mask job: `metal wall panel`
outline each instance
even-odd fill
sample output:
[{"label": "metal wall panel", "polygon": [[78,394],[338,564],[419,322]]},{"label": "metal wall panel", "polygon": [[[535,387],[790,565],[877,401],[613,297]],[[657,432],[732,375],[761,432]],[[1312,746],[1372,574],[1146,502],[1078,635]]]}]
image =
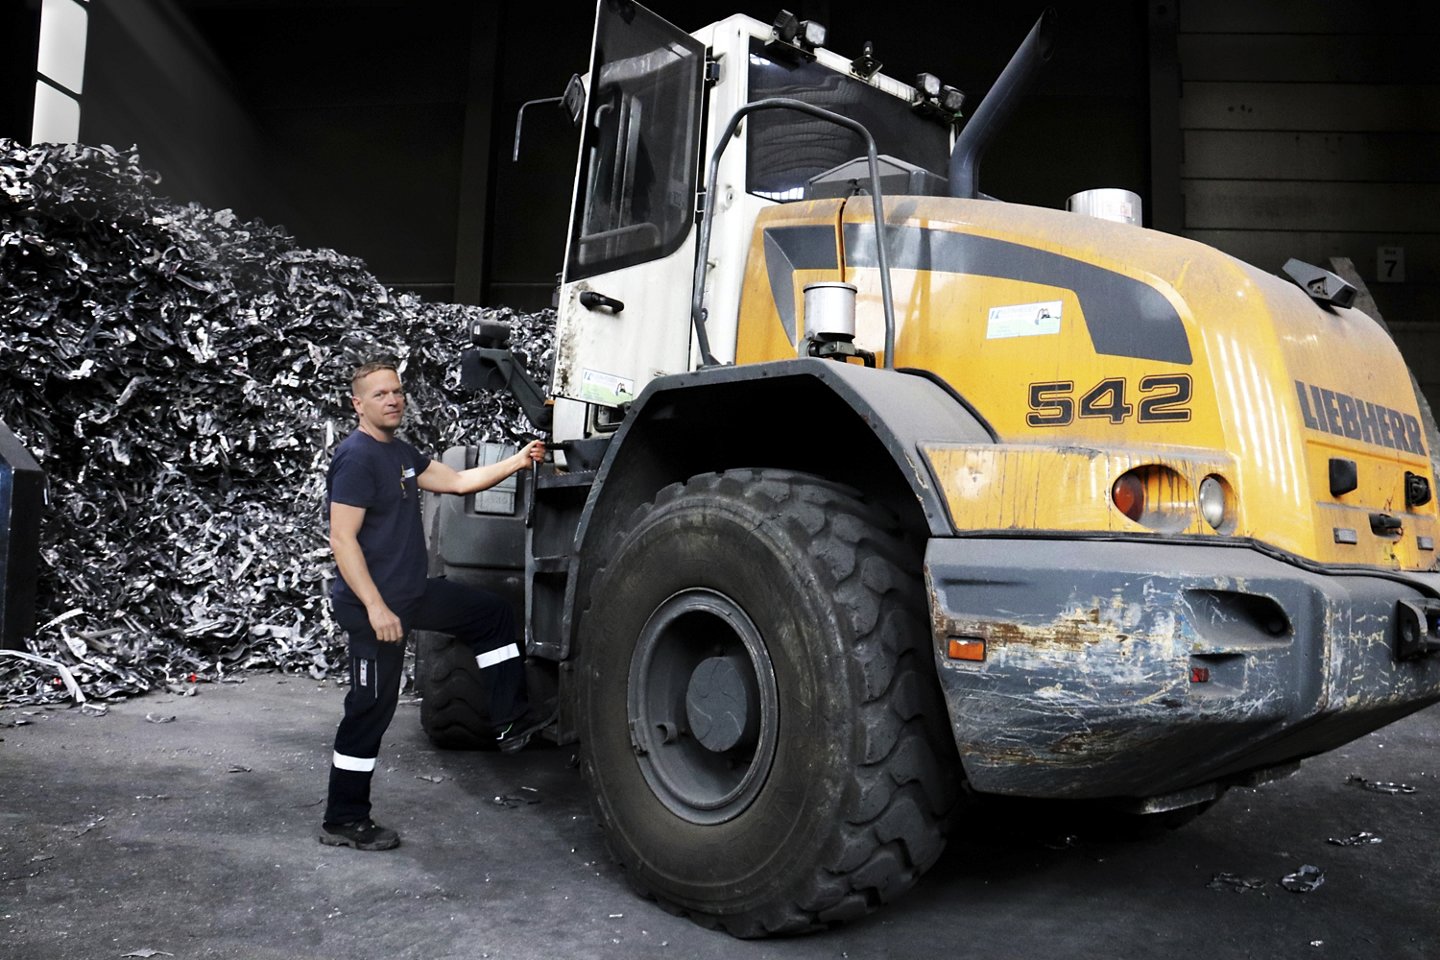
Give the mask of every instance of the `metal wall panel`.
[{"label": "metal wall panel", "polygon": [[1181,120],[1182,128],[1235,129],[1248,130],[1407,131],[1440,131],[1440,84],[1345,84],[1278,82],[1222,82],[1186,80],[1182,89]]},{"label": "metal wall panel", "polygon": [[[1316,3],[1305,0],[1181,0],[1175,42],[1180,68],[1179,124],[1183,147],[1179,170],[1183,233],[1270,271],[1277,271],[1290,256],[1328,267],[1331,256],[1351,258],[1432,401],[1440,399],[1440,373],[1429,373],[1429,359],[1440,345],[1440,163],[1440,59],[1432,54],[1440,43],[1440,11],[1434,3],[1401,2],[1389,5]],[[1403,283],[1380,273],[1380,249],[1401,247],[1405,263]]]},{"label": "metal wall panel", "polygon": [[1185,130],[1183,151],[1186,176],[1193,179],[1223,179],[1387,182],[1392,183],[1440,183],[1440,133],[1408,132],[1357,133],[1346,131],[1251,131],[1204,129]]}]

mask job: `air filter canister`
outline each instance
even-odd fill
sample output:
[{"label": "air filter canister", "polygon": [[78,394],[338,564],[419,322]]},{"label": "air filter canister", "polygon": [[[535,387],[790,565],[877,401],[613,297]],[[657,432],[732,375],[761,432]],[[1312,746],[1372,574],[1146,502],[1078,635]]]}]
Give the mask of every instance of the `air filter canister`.
[{"label": "air filter canister", "polygon": [[1143,220],[1141,199],[1137,194],[1121,188],[1098,188],[1080,192],[1069,197],[1066,203],[1066,210],[1098,218],[1135,225],[1142,225]]},{"label": "air filter canister", "polygon": [[804,286],[804,318],[806,338],[810,340],[853,340],[856,328],[855,318],[857,289],[855,285],[843,282],[816,282]]}]

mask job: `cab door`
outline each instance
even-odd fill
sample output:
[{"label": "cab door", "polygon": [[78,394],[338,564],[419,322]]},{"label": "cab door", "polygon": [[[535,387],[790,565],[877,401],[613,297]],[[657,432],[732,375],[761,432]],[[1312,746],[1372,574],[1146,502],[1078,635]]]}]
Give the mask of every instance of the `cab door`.
[{"label": "cab door", "polygon": [[569,234],[559,300],[554,395],[610,407],[628,403],[654,376],[688,370],[692,337],[690,311],[696,239],[696,200],[703,104],[705,53],[703,44],[639,5],[621,0],[601,0],[598,10]]}]

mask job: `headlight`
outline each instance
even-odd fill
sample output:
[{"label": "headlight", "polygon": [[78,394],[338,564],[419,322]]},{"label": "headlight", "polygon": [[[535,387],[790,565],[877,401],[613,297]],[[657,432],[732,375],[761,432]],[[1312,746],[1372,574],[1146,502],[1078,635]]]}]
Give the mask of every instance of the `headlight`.
[{"label": "headlight", "polygon": [[1199,506],[1201,515],[1211,528],[1218,530],[1226,520],[1228,509],[1228,500],[1226,483],[1216,475],[1209,475],[1202,480],[1198,489]]},{"label": "headlight", "polygon": [[1187,480],[1173,468],[1158,464],[1149,464],[1126,471],[1112,484],[1111,495],[1114,506],[1129,519],[1153,530],[1164,532],[1180,532],[1193,523],[1195,505],[1192,490]]}]

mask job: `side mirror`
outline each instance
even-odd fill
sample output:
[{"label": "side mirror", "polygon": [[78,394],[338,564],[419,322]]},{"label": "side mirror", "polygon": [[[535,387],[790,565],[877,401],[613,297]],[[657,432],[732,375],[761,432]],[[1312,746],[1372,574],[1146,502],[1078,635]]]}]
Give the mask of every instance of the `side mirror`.
[{"label": "side mirror", "polygon": [[508,346],[510,338],[510,330],[508,326],[500,322],[488,320],[481,320],[472,327],[471,336],[472,341],[476,346],[491,349],[503,349]]},{"label": "side mirror", "polygon": [[575,74],[570,79],[561,98],[562,107],[569,113],[572,123],[578,126],[582,118],[585,100],[585,89],[584,84],[579,75]]},{"label": "side mirror", "polygon": [[462,354],[461,386],[469,390],[493,392],[506,388],[520,405],[526,416],[538,430],[549,431],[552,418],[552,408],[546,404],[544,392],[508,347],[511,332],[505,324],[493,321],[481,321],[472,328],[472,340],[478,345]]},{"label": "side mirror", "polygon": [[527,107],[543,104],[558,104],[567,111],[574,125],[578,125],[583,112],[585,96],[584,84],[578,75],[572,75],[562,96],[529,100],[522,104],[517,112],[514,139],[512,151],[512,162],[518,161],[524,115]]}]

